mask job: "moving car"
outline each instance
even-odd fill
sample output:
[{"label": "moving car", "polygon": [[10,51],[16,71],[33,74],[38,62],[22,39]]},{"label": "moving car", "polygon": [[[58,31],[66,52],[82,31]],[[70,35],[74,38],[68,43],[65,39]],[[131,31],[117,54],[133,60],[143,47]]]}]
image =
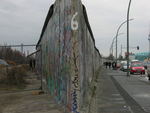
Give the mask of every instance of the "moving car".
[{"label": "moving car", "polygon": [[144,66],[140,63],[132,63],[130,67],[130,74],[138,73],[145,74],[145,70]]}]

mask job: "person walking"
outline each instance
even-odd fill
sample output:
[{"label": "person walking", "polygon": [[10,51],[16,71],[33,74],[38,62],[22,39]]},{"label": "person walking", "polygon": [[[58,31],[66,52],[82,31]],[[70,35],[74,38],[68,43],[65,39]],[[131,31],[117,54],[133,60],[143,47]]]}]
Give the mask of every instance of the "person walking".
[{"label": "person walking", "polygon": [[34,58],[33,63],[33,68],[35,68],[36,60]]},{"label": "person walking", "polygon": [[109,60],[108,66],[109,64],[109,69],[111,69],[111,62]]},{"label": "person walking", "polygon": [[30,65],[30,70],[32,70],[32,58],[29,63]]},{"label": "person walking", "polygon": [[116,62],[114,60],[112,64],[113,70],[116,68]]},{"label": "person walking", "polygon": [[106,70],[107,68],[108,62],[106,60],[106,65],[105,63],[106,66]]}]

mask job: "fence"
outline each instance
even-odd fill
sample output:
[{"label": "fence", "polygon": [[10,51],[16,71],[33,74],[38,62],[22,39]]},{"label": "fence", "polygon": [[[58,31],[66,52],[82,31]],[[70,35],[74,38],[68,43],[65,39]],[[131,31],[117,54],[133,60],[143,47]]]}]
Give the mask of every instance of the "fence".
[{"label": "fence", "polygon": [[[37,72],[37,64],[35,52],[36,48],[36,45],[26,45],[20,44],[22,45],[14,45],[6,46],[8,45],[0,46],[0,94],[5,93],[21,91],[34,90],[42,89],[42,83],[40,73]],[[38,50],[37,52],[39,52]]]}]

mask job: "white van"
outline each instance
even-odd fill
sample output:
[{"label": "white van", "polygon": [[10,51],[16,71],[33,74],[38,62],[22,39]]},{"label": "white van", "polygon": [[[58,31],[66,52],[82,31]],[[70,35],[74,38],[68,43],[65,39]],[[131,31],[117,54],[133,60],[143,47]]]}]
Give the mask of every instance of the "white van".
[{"label": "white van", "polygon": [[134,63],[139,63],[139,61],[135,59],[136,60],[131,60],[131,64]]}]

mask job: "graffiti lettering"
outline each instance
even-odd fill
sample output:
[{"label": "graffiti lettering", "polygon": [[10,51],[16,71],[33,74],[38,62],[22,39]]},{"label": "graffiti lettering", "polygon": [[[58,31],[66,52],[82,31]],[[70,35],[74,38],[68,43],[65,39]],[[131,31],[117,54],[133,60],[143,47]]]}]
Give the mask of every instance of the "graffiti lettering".
[{"label": "graffiti lettering", "polygon": [[78,88],[79,84],[78,83],[78,77],[79,76],[75,77],[73,82],[72,83],[74,84],[75,88]]},{"label": "graffiti lettering", "polygon": [[78,69],[75,69],[75,73],[78,72]]},{"label": "graffiti lettering", "polygon": [[[73,59],[75,67],[75,76],[73,81],[71,82],[73,83],[75,88],[78,88],[79,84],[78,83],[78,71],[76,62],[78,57],[80,56],[78,56],[76,57],[75,53],[73,54],[74,58]],[[74,49],[74,48],[73,47],[73,49]]]},{"label": "graffiti lettering", "polygon": [[73,74],[74,73],[72,84],[73,84],[73,90],[71,94],[72,96],[72,105],[71,110],[72,108],[73,113],[79,113],[78,108],[79,104],[78,106],[78,102],[77,97],[78,97],[76,92],[79,91],[79,76],[78,78],[79,74],[78,64],[77,61],[79,60],[77,60],[79,57],[79,55],[76,55],[75,48],[76,44],[75,46],[75,42],[73,47],[74,48],[72,48],[74,52],[73,52],[72,56],[73,55],[72,57],[74,58],[72,58],[74,70]]},{"label": "graffiti lettering", "polygon": [[75,70],[75,71],[79,70],[77,68],[76,61],[79,56],[78,54],[77,58],[74,52],[74,58],[73,58],[76,69]]},{"label": "graffiti lettering", "polygon": [[77,100],[77,96],[76,91],[75,89],[74,92],[73,90],[71,95],[73,96],[73,100],[72,98],[73,102],[72,105],[73,103],[72,110],[73,112],[76,113],[80,113],[76,111],[78,107],[77,104],[78,104]]},{"label": "graffiti lettering", "polygon": [[71,20],[71,26],[72,30],[77,30],[78,28],[78,23],[79,22],[75,21],[74,20],[78,13],[76,12],[73,16]]}]

